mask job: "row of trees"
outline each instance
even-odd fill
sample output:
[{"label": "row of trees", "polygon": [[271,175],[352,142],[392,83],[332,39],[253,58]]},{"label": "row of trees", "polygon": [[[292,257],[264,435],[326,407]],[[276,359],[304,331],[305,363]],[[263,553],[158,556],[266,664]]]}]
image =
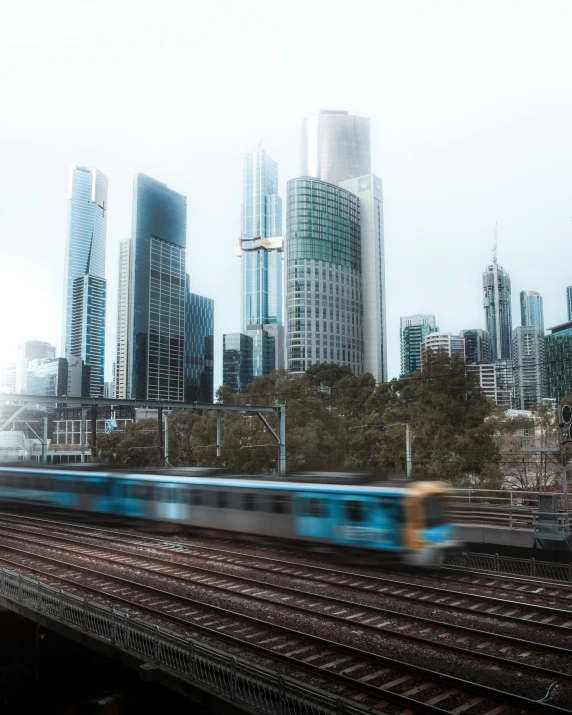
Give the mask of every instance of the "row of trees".
[{"label": "row of trees", "polygon": [[[254,379],[247,394],[236,394],[223,387],[217,394],[218,401],[225,404],[264,405],[286,404],[286,438],[288,471],[364,471],[381,473],[389,477],[405,474],[405,424],[410,424],[413,437],[413,478],[446,480],[460,486],[500,488],[507,476],[520,486],[537,487],[542,479],[549,482],[553,475],[547,466],[532,465],[531,455],[522,451],[521,430],[535,427],[530,420],[510,420],[476,387],[475,376],[467,373],[463,362],[439,352],[428,354],[427,369],[378,386],[370,374],[354,376],[349,368],[330,364],[313,365],[304,375],[292,375],[282,369]],[[169,462],[176,466],[222,466],[238,473],[269,473],[276,469],[278,447],[257,416],[239,412],[223,412],[222,457],[216,458],[216,412],[182,410],[172,410],[169,417]],[[126,467],[152,466],[163,463],[157,447],[157,424],[155,420],[143,420],[117,432],[99,438],[101,457]],[[555,429],[549,410],[544,410],[542,417],[547,435]]]}]

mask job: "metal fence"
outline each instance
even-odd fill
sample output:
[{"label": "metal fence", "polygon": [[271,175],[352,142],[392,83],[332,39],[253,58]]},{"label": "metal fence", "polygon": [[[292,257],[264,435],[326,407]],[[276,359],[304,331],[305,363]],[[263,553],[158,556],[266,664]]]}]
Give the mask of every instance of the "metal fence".
[{"label": "metal fence", "polygon": [[292,679],[274,675],[244,661],[223,654],[196,641],[178,636],[138,619],[88,600],[77,597],[15,570],[0,567],[0,595],[83,632],[91,633],[100,639],[138,656],[145,661],[207,691],[224,697],[236,703],[261,712],[276,715],[362,715],[367,711],[348,702],[308,688]]},{"label": "metal fence", "polygon": [[466,552],[461,555],[449,555],[447,565],[463,568],[480,570],[490,572],[540,578],[549,580],[567,582],[572,583],[572,563],[567,564],[538,561],[533,558],[528,559],[500,556],[496,554],[483,554]]}]

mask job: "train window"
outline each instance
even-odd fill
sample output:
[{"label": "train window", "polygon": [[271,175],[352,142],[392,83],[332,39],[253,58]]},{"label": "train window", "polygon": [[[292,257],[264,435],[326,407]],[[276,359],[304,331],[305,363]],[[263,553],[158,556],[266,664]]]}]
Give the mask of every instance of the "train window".
[{"label": "train window", "polygon": [[243,496],[243,509],[247,511],[252,511],[256,510],[257,504],[257,495],[253,493],[244,493]]},{"label": "train window", "polygon": [[192,495],[193,503],[197,506],[201,506],[203,503],[203,494],[202,490],[198,489],[194,489],[196,490],[193,490]]},{"label": "train window", "polygon": [[360,522],[364,521],[363,505],[361,501],[353,500],[347,502],[347,517],[348,521],[353,522]]},{"label": "train window", "polygon": [[423,509],[425,522],[425,526],[429,528],[441,525],[443,522],[443,515],[442,502],[440,496],[436,494],[426,497],[423,503]]},{"label": "train window", "polygon": [[301,513],[304,516],[320,517],[324,516],[321,500],[315,498],[303,499]]},{"label": "train window", "polygon": [[226,508],[227,506],[227,496],[226,492],[220,491],[218,492],[217,493],[217,499],[216,503],[218,508]]},{"label": "train window", "polygon": [[290,498],[286,496],[280,495],[275,495],[272,501],[272,509],[273,513],[280,514],[285,514],[290,512]]}]

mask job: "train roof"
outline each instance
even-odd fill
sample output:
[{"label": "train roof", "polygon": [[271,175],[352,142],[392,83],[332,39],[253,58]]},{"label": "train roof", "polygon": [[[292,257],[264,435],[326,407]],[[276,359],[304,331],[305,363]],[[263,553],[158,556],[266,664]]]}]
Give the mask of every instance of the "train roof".
[{"label": "train roof", "polygon": [[349,492],[365,495],[378,495],[382,494],[405,495],[413,490],[434,491],[445,491],[447,486],[438,482],[380,482],[375,485],[336,484],[294,482],[285,481],[244,478],[239,475],[226,476],[222,478],[210,477],[184,477],[171,475],[167,476],[142,473],[121,474],[109,472],[88,472],[67,470],[59,472],[52,469],[0,468],[0,472],[10,472],[51,475],[60,474],[68,478],[110,478],[123,481],[135,479],[140,482],[149,482],[163,484],[175,484],[183,486],[202,486],[234,488],[264,489],[282,491],[296,491],[329,493]]}]

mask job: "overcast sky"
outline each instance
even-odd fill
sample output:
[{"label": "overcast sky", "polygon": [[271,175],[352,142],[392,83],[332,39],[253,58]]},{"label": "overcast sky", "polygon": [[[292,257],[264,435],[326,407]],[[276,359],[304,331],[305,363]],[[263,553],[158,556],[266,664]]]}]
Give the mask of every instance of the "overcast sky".
[{"label": "overcast sky", "polygon": [[547,328],[566,319],[565,288],[571,283],[572,215],[572,3],[568,0],[418,0],[237,0],[233,1],[23,0],[3,7],[0,42],[0,362],[13,359],[17,343],[32,338],[57,342],[60,334],[69,164],[96,166],[109,177],[107,275],[108,283],[107,380],[114,354],[118,241],[131,235],[132,179],[137,172],[145,172],[188,197],[187,267],[194,292],[215,298],[215,387],[221,382],[221,333],[240,330],[240,263],[232,251],[239,235],[242,192],[242,155],[260,141],[279,166],[280,191],[285,203],[286,181],[298,174],[298,133],[301,118],[320,109],[343,109],[372,119],[372,170],[384,180],[384,192],[389,376],[399,372],[399,316],[420,312],[435,313],[440,330],[451,331],[484,326],[481,273],[490,260],[495,220],[499,227],[499,261],[512,275],[513,325],[519,325],[518,293],[525,288],[543,294]]}]

